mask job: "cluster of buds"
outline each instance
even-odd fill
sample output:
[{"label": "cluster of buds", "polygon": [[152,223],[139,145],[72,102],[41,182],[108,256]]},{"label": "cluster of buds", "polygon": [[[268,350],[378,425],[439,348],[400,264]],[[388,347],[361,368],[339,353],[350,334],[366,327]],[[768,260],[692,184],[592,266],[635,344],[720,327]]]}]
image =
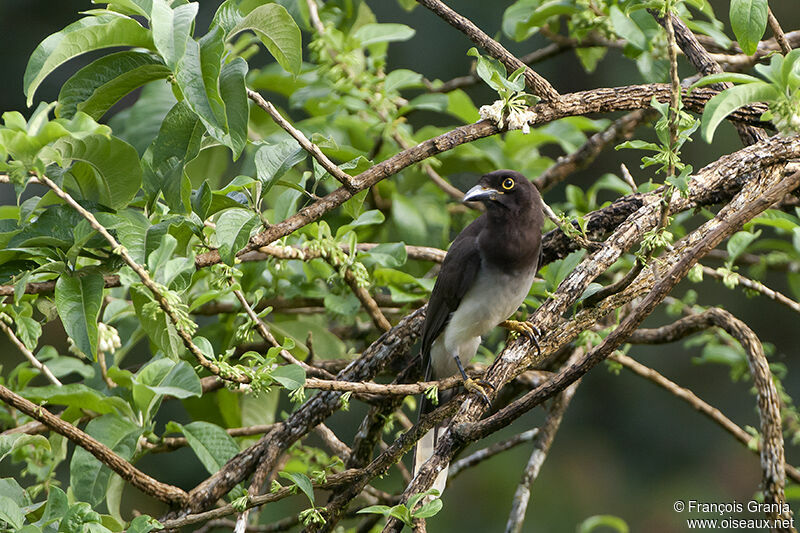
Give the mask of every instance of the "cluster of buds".
[{"label": "cluster of buds", "polygon": [[98,350],[107,354],[113,354],[116,349],[121,347],[121,340],[117,330],[112,326],[100,322],[98,325]]}]

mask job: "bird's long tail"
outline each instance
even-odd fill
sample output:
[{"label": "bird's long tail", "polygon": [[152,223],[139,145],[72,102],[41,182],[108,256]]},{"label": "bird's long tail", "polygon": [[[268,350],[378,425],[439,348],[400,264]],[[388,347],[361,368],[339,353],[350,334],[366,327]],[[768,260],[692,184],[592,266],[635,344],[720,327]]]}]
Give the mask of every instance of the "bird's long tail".
[{"label": "bird's long tail", "polygon": [[[423,463],[432,457],[439,439],[444,434],[447,422],[445,419],[441,424],[437,425],[426,433],[417,443],[414,458],[414,463],[412,475],[415,477]],[[444,465],[441,471],[438,473],[432,488],[438,490],[440,495],[443,493],[447,479],[449,463]],[[434,410],[435,406],[422,394],[420,400],[420,404],[419,413],[420,417]],[[440,405],[449,400],[452,395],[452,391],[439,391],[438,395]],[[425,380],[430,381],[432,374],[430,366],[426,371]]]}]

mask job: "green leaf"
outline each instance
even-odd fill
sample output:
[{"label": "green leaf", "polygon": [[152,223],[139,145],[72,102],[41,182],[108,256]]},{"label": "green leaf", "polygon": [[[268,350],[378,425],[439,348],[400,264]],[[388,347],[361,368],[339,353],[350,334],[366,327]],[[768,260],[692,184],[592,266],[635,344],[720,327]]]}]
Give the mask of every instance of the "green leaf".
[{"label": "green leaf", "polygon": [[708,86],[712,84],[728,82],[742,84],[746,83],[761,82],[759,78],[750,75],[739,73],[722,72],[720,73],[708,75],[703,77],[691,85],[688,90],[689,92],[698,87]]},{"label": "green leaf", "polygon": [[23,82],[28,106],[32,106],[34,94],[43,79],[59,66],[74,57],[90,51],[104,48],[120,46],[140,47],[150,49],[154,47],[150,32],[144,28],[135,20],[123,15],[109,12],[101,15],[86,17],[49,36],[39,44],[30,57],[26,69]]},{"label": "green leaf", "polygon": [[19,505],[10,498],[6,496],[0,496],[0,519],[17,530],[21,529],[25,519],[23,512]]},{"label": "green leaf", "polygon": [[64,159],[87,164],[91,169],[84,167],[80,173],[77,163],[71,172],[83,199],[94,201],[115,209],[126,206],[138,192],[141,185],[142,175],[138,154],[132,146],[119,138],[100,135],[91,135],[81,139],[70,137],[62,137],[53,146]]},{"label": "green leaf", "polygon": [[384,505],[374,505],[372,506],[365,507],[355,512],[358,514],[380,514],[386,516],[390,513],[391,507]]},{"label": "green leaf", "polygon": [[146,515],[140,515],[131,521],[127,529],[127,533],[148,533],[156,529],[162,529],[159,522],[151,517]]},{"label": "green leaf", "polygon": [[443,503],[441,499],[437,498],[425,504],[411,514],[415,518],[429,518],[437,514],[443,507]]},{"label": "green leaf", "polygon": [[353,37],[359,41],[365,47],[376,43],[404,41],[411,39],[415,33],[414,29],[403,24],[389,23],[369,23],[360,27],[354,32]]},{"label": "green leaf", "polygon": [[294,20],[285,8],[278,4],[271,3],[254,8],[225,38],[229,38],[242,31],[251,30],[257,35],[270,53],[284,69],[296,75],[299,74],[302,64],[302,44],[300,31]]},{"label": "green leaf", "polygon": [[221,36],[222,30],[217,28],[201,38],[200,42],[190,38],[186,44],[186,50],[178,65],[175,75],[176,80],[186,102],[192,110],[203,122],[211,135],[220,142],[224,142],[227,132],[224,109],[224,104],[219,93],[218,83],[221,66],[221,59],[224,48]]},{"label": "green leaf", "polygon": [[578,527],[578,533],[590,533],[598,528],[608,528],[616,530],[619,533],[629,533],[629,528],[625,521],[618,517],[611,515],[594,515],[584,520]]},{"label": "green leaf", "polygon": [[170,209],[182,213],[188,210],[191,183],[184,173],[185,165],[196,157],[200,150],[203,135],[206,129],[203,123],[185,102],[179,102],[169,111],[162,124],[157,136],[143,156],[141,164],[143,172],[143,186],[149,198],[154,199],[159,191],[163,192],[165,200]]},{"label": "green leaf", "polygon": [[614,28],[614,32],[636,48],[640,50],[648,50],[648,40],[644,33],[635,21],[622,12],[617,5],[612,5],[609,10],[610,20]]},{"label": "green leaf", "polygon": [[758,44],[765,32],[768,18],[768,4],[767,0],[731,0],[729,15],[730,13],[731,26],[741,48],[746,55],[751,55],[756,52]]},{"label": "green leaf", "polygon": [[149,53],[137,51],[124,51],[108,55],[98,59],[78,71],[61,88],[55,113],[57,117],[72,118],[77,111],[83,111],[96,120],[100,119],[115,103],[138,87],[155,80],[167,78],[171,72],[160,60]]},{"label": "green leaf", "polygon": [[252,230],[258,226],[259,220],[257,216],[252,212],[246,209],[238,208],[224,210],[219,216],[216,223],[216,233],[219,246],[219,253],[223,261],[230,265],[233,264],[236,253],[246,245],[249,240]]},{"label": "green leaf", "polygon": [[493,75],[496,73],[499,77],[504,79],[506,76],[506,70],[504,66],[494,59],[484,56],[478,52],[477,48],[473,47],[466,52],[468,56],[476,57],[476,72],[481,79],[495,91],[499,91],[503,87],[493,80]]},{"label": "green leaf", "polygon": [[[70,485],[72,490],[77,498],[94,506],[103,501],[108,483],[113,472],[82,447],[77,447],[73,455],[70,465]],[[130,421],[114,414],[107,414],[90,421],[86,428],[87,433],[110,448],[125,460],[130,460],[135,450],[138,439],[142,432],[142,428]]]},{"label": "green leaf", "polygon": [[66,493],[58,487],[52,485],[49,490],[49,494],[41,520],[42,527],[43,526],[61,519],[66,513],[69,507],[68,499]]},{"label": "green leaf", "polygon": [[217,425],[200,421],[184,425],[178,425],[185,436],[189,445],[210,475],[220,470],[226,463],[230,459],[240,451],[239,447],[233,438],[223,429]]},{"label": "green leaf", "polygon": [[98,327],[97,323],[103,297],[104,281],[103,276],[99,274],[88,274],[80,276],[71,276],[63,275],[57,280],[55,288],[55,301],[57,310],[67,334],[73,341],[78,349],[90,357],[97,357]]},{"label": "green leaf", "polygon": [[293,391],[304,386],[306,378],[306,374],[304,369],[298,365],[294,364],[289,364],[277,367],[271,374],[274,380],[281,384],[285,388]]},{"label": "green leaf", "polygon": [[155,47],[162,56],[169,67],[174,71],[185,52],[187,43],[191,36],[192,27],[199,8],[199,3],[194,2],[177,5],[173,8],[164,0],[154,0],[152,7],[151,25]]},{"label": "green leaf", "polygon": [[701,131],[704,138],[709,144],[713,140],[714,131],[728,115],[740,107],[754,102],[767,101],[777,98],[779,94],[775,87],[764,82],[757,82],[732,87],[715,96],[707,103],[703,112]]},{"label": "green leaf", "polygon": [[274,185],[277,181],[283,175],[296,164],[304,160],[307,154],[297,142],[293,139],[287,139],[275,144],[265,144],[256,152],[255,159],[255,164],[258,178],[262,185],[262,194],[266,194]]},{"label": "green leaf", "polygon": [[99,514],[91,509],[91,506],[85,502],[79,502],[71,506],[60,522],[58,532],[61,533],[105,533],[105,528],[99,530],[95,528],[101,527],[101,518]]},{"label": "green leaf", "polygon": [[220,95],[225,104],[225,109],[228,131],[225,143],[232,150],[234,160],[238,159],[247,143],[247,131],[249,119],[249,107],[245,84],[245,79],[248,69],[247,62],[240,58],[235,58],[234,60],[224,65],[220,73]]},{"label": "green leaf", "polygon": [[388,73],[384,80],[384,90],[388,93],[408,88],[421,88],[423,76],[416,72],[406,69],[395,69]]},{"label": "green leaf", "polygon": [[730,237],[726,245],[729,258],[726,260],[727,264],[733,264],[738,256],[742,254],[752,242],[758,238],[761,234],[761,229],[754,233],[747,231],[739,231]]},{"label": "green leaf", "polygon": [[141,369],[136,375],[135,382],[145,386],[151,391],[158,395],[165,396],[169,395],[176,398],[183,399],[190,397],[199,397],[202,393],[202,386],[199,378],[191,366],[185,361],[175,361],[166,358],[153,361]]},{"label": "green leaf", "polygon": [[130,15],[139,15],[149,20],[152,12],[152,0],[92,0],[92,3],[97,4],[108,4],[107,9]]},{"label": "green leaf", "polygon": [[278,475],[293,482],[301,490],[305,493],[312,505],[314,505],[315,501],[312,482],[305,474],[292,472],[281,471]]}]

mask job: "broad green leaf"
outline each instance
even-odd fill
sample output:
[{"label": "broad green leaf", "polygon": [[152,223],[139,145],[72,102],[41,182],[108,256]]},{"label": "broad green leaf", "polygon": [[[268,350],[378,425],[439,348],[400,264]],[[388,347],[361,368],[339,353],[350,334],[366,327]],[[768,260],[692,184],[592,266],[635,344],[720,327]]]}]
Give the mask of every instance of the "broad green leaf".
[{"label": "broad green leaf", "polygon": [[118,240],[126,249],[131,256],[137,263],[142,264],[146,261],[145,250],[145,237],[148,229],[151,225],[149,220],[141,211],[134,209],[127,209],[117,212],[118,222],[109,228],[116,230]]},{"label": "broad green leaf", "polygon": [[284,69],[296,75],[299,74],[302,64],[302,46],[300,30],[294,20],[285,8],[278,4],[271,3],[257,7],[253,10],[240,22],[233,29],[227,37],[227,39],[242,31],[251,30],[258,36],[270,53]]},{"label": "broad green leaf", "polygon": [[409,244],[420,245],[428,245],[429,236],[424,216],[418,204],[404,195],[397,193],[392,196],[392,210],[391,214],[393,222]]},{"label": "broad green leaf", "polygon": [[[112,474],[111,470],[83,448],[77,447],[73,455],[70,465],[70,486],[77,499],[88,502],[93,506],[103,501],[108,483]],[[142,428],[130,421],[115,414],[107,414],[90,421],[85,430],[88,434],[112,449],[116,454],[127,460],[131,459],[135,450],[138,439],[142,432]]]},{"label": "broad green leaf", "polygon": [[2,478],[0,481],[0,495],[8,498],[21,507],[25,507],[31,505],[31,499],[27,492],[19,483],[15,478]]},{"label": "broad green leaf", "polygon": [[126,206],[138,192],[141,185],[142,174],[137,153],[133,147],[124,141],[115,137],[106,137],[102,135],[91,135],[82,139],[70,137],[62,137],[53,146],[64,159],[87,164],[92,168],[71,173],[84,199],[94,201],[115,209]]},{"label": "broad green leaf", "polygon": [[83,111],[96,120],[100,119],[115,103],[138,87],[155,80],[167,78],[171,72],[161,61],[152,54],[138,51],[123,51],[99,58],[73,75],[61,88],[55,113],[57,117],[72,118],[77,111]]},{"label": "broad green leaf", "polygon": [[272,377],[285,388],[291,390],[295,390],[304,386],[306,377],[305,369],[295,364],[289,364],[287,365],[280,366],[272,372]]},{"label": "broad green leaf", "polygon": [[759,230],[754,233],[747,231],[740,231],[731,236],[727,242],[726,247],[729,257],[726,262],[729,264],[733,264],[738,256],[742,254],[752,242],[756,240],[761,234],[761,230]]},{"label": "broad green leaf", "polygon": [[278,475],[293,482],[308,498],[313,506],[315,502],[312,481],[304,474],[300,473],[280,471]]},{"label": "broad green leaf", "polygon": [[706,105],[702,117],[701,131],[705,140],[709,143],[713,140],[714,132],[721,122],[731,113],[740,107],[754,102],[767,101],[777,98],[779,94],[776,88],[764,82],[757,82],[732,87],[713,97]]},{"label": "broad green leaf", "polygon": [[380,514],[386,516],[392,508],[386,505],[374,505],[372,506],[365,507],[355,512],[358,514]]},{"label": "broad green leaf", "polygon": [[168,395],[173,397],[182,399],[202,395],[202,386],[199,378],[191,366],[185,361],[176,362],[170,359],[158,359],[146,365],[136,374],[135,381],[140,384],[145,386],[156,394],[164,396]]},{"label": "broad green leaf", "polygon": [[34,50],[28,62],[23,82],[28,106],[32,105],[35,91],[43,79],[59,66],[70,59],[84,53],[103,48],[122,46],[138,47],[153,49],[154,46],[150,32],[133,19],[123,15],[109,12],[105,14],[86,17],[49,36]]},{"label": "broad green leaf", "polygon": [[415,518],[429,518],[437,514],[443,507],[443,503],[441,499],[437,498],[425,504],[411,514]]},{"label": "broad green leaf", "polygon": [[201,421],[183,425],[178,425],[185,436],[189,445],[210,475],[220,470],[230,458],[237,454],[240,450],[235,440],[223,429],[217,425]]},{"label": "broad green leaf", "polygon": [[49,494],[41,520],[43,526],[61,519],[66,513],[69,507],[68,499],[66,493],[60,488],[52,485],[49,490]]},{"label": "broad green leaf", "polygon": [[191,185],[184,172],[185,165],[197,156],[200,150],[203,135],[206,129],[203,123],[185,102],[178,102],[165,117],[157,136],[143,156],[141,163],[143,174],[143,186],[150,200],[154,200],[159,191],[163,192],[165,200],[171,210],[182,213],[188,210]]},{"label": "broad green leaf", "polygon": [[389,23],[370,23],[360,27],[354,32],[353,37],[359,41],[365,47],[376,43],[404,41],[411,39],[415,33],[414,29],[403,24]]},{"label": "broad green leaf", "polygon": [[22,528],[25,518],[22,510],[19,505],[10,498],[6,496],[0,496],[0,520],[5,522],[17,530]]},{"label": "broad green leaf", "polygon": [[732,30],[737,38],[739,44],[745,54],[751,55],[756,52],[758,44],[765,32],[768,18],[768,4],[767,0],[731,0],[729,12]]},{"label": "broad green leaf", "polygon": [[260,147],[255,156],[255,164],[258,178],[262,185],[262,194],[266,194],[274,185],[277,181],[283,175],[296,164],[304,160],[307,154],[297,142],[293,139],[286,139],[276,144],[265,144]]},{"label": "broad green leaf", "polygon": [[422,82],[423,76],[416,72],[406,69],[395,69],[388,73],[384,80],[384,90],[388,93],[408,88],[418,88],[422,87]]},{"label": "broad green leaf", "polygon": [[225,109],[228,131],[225,144],[232,150],[234,160],[238,159],[247,143],[247,134],[249,118],[249,106],[245,84],[245,79],[248,69],[247,63],[241,58],[235,58],[234,60],[224,65],[220,73],[220,95],[225,104]]},{"label": "broad green leaf", "polygon": [[507,73],[505,67],[497,61],[492,58],[486,57],[478,52],[477,48],[473,47],[468,50],[467,55],[476,58],[476,72],[481,79],[495,91],[498,91],[503,87],[494,81],[493,76],[495,74],[501,78],[505,78]]},{"label": "broad green leaf", "polygon": [[216,27],[198,41],[191,39],[187,40],[185,52],[178,65],[175,75],[178,84],[186,102],[195,114],[199,116],[212,136],[220,142],[224,142],[227,131],[225,120],[224,103],[220,97],[218,85],[221,66],[221,59],[224,47],[221,36],[222,30]]},{"label": "broad green leaf", "polygon": [[199,3],[192,2],[172,7],[164,0],[153,0],[151,23],[155,47],[164,59],[167,65],[174,71],[185,52],[187,42],[191,37],[192,26],[198,11]]},{"label": "broad green leaf", "polygon": [[759,82],[763,81],[758,78],[747,74],[723,72],[705,76],[694,83],[689,87],[688,91],[691,91],[696,88],[718,83],[728,82],[741,84],[746,83]]},{"label": "broad green leaf", "polygon": [[623,13],[617,5],[612,5],[609,9],[610,20],[613,25],[614,32],[639,50],[647,50],[648,46],[648,40],[641,28],[629,17]]},{"label": "broad green leaf", "polygon": [[233,264],[236,253],[246,245],[250,237],[252,230],[258,226],[259,220],[257,216],[247,209],[233,208],[224,211],[220,214],[216,224],[216,231],[220,256],[229,265]]},{"label": "broad green leaf", "polygon": [[55,288],[55,303],[64,328],[79,350],[89,357],[97,357],[98,329],[97,323],[103,297],[104,280],[101,274],[89,274],[79,276],[71,276],[63,275],[57,280]]}]

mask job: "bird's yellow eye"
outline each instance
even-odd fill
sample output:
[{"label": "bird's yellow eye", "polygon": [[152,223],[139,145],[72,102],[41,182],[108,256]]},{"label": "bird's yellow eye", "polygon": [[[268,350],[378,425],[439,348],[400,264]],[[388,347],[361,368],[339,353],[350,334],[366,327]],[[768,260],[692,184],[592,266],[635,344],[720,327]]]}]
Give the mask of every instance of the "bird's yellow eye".
[{"label": "bird's yellow eye", "polygon": [[502,183],[502,185],[503,189],[507,190],[511,190],[515,185],[515,181],[511,178],[506,178]]}]

